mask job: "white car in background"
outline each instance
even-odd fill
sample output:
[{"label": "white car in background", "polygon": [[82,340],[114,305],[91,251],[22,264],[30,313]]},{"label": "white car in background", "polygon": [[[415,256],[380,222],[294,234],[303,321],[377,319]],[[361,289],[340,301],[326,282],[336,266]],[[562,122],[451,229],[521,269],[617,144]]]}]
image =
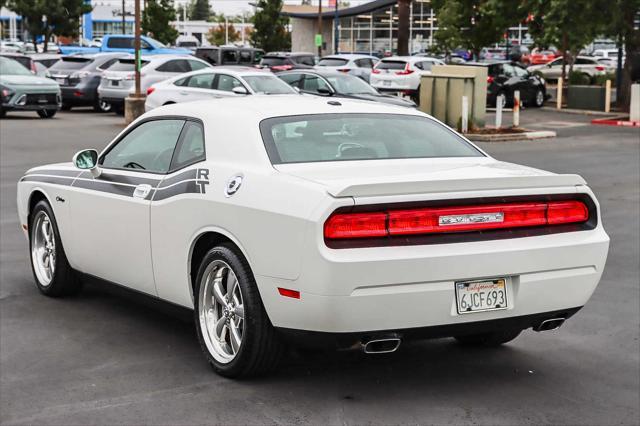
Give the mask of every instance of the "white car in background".
[{"label": "white car in background", "polygon": [[[211,67],[207,62],[191,56],[183,55],[152,55],[141,58],[141,90],[143,94],[153,84],[184,73]],[[101,102],[109,103],[116,112],[122,112],[124,108],[124,99],[135,91],[135,57],[131,57],[120,59],[104,71],[98,90],[99,98]]]},{"label": "white car in background", "polygon": [[419,89],[421,76],[431,74],[431,69],[433,65],[446,65],[441,59],[416,56],[396,57],[382,58],[376,65],[372,71],[370,80],[370,84],[381,92],[397,92],[408,95],[417,100],[419,96]]},{"label": "white car in background", "polygon": [[231,68],[215,67],[187,73],[155,84],[148,88],[145,106],[146,111],[165,105],[177,103],[215,98],[241,96],[258,94],[273,95],[300,95],[297,91],[272,73],[247,67],[235,67]]},{"label": "white car in background", "polygon": [[97,277],[194,310],[196,333],[205,356],[219,374],[232,377],[255,374],[276,367],[286,339],[347,348],[361,347],[367,353],[394,352],[405,339],[453,336],[464,343],[485,346],[507,343],[529,327],[539,332],[557,328],[589,300],[603,273],[609,245],[596,198],[580,175],[558,174],[498,161],[446,126],[420,111],[370,102],[314,97],[248,96],[169,105],[149,111],[122,131],[101,153],[91,149],[78,152],[70,163],[49,164],[28,170],[17,185],[18,220],[28,240],[35,285],[43,294],[54,297],[79,292],[83,276]]},{"label": "white car in background", "polygon": [[370,81],[370,75],[373,68],[379,59],[373,56],[356,54],[337,54],[323,57],[317,63],[316,68],[332,70],[350,74],[360,78],[368,82]]}]

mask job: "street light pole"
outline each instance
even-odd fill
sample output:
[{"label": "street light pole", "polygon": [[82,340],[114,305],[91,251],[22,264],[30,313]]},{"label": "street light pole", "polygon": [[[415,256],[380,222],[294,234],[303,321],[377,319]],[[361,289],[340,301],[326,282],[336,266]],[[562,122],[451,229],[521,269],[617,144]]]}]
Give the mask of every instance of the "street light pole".
[{"label": "street light pole", "polygon": [[126,34],[125,25],[125,0],[122,0],[122,11],[121,9],[122,17],[122,33],[123,35]]},{"label": "street light pole", "polygon": [[323,35],[322,28],[322,0],[318,0],[318,32],[319,36],[318,49],[318,58],[322,57],[322,33]]},{"label": "street light pole", "polygon": [[135,18],[135,37],[134,41],[135,57],[135,97],[140,99],[141,93],[140,70],[141,61],[140,54],[140,38],[141,34],[140,21],[140,0],[135,0],[135,7],[134,12]]},{"label": "street light pole", "polygon": [[135,71],[134,75],[135,83],[135,92],[130,96],[125,99],[125,122],[129,124],[144,113],[145,96],[141,92],[141,76],[140,72],[141,68],[141,54],[140,50],[141,44],[140,38],[141,34],[141,19],[140,0],[135,0],[134,17],[134,29]]}]

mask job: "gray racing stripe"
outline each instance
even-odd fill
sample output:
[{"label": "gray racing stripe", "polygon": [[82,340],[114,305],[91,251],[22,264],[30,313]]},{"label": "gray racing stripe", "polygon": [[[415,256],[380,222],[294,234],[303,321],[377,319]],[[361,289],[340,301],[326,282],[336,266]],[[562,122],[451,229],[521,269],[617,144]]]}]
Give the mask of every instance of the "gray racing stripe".
[{"label": "gray racing stripe", "polygon": [[197,184],[195,180],[190,180],[177,183],[167,188],[158,188],[155,192],[155,194],[151,201],[155,201],[164,200],[171,197],[183,194],[193,193],[197,194],[201,193],[200,189],[200,185]]}]

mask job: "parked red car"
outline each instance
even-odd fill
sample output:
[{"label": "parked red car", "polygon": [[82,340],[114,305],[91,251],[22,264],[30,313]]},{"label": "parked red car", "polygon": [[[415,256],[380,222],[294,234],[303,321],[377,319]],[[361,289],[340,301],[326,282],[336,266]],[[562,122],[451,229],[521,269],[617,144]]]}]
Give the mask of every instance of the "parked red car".
[{"label": "parked red car", "polygon": [[539,50],[535,49],[529,56],[529,64],[534,65],[545,64],[553,60],[561,55],[557,52],[552,50]]}]

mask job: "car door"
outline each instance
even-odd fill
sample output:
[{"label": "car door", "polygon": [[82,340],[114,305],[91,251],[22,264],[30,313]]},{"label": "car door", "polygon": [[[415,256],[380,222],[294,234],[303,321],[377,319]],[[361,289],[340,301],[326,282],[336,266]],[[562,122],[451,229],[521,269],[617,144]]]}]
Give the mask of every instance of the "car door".
[{"label": "car door", "polygon": [[155,295],[156,291],[152,267],[149,220],[151,200],[160,182],[169,170],[173,153],[185,122],[183,119],[166,119],[156,118],[141,122],[108,147],[99,159],[101,175],[94,179],[90,172],[84,172],[73,183],[74,190],[69,201],[71,220],[73,224],[73,256],[76,268],[85,273],[150,294]]},{"label": "car door", "polygon": [[157,291],[160,298],[188,307],[191,303],[189,279],[189,246],[198,226],[196,217],[206,215],[210,221],[212,214],[215,218],[216,211],[203,212],[201,201],[212,193],[209,183],[213,181],[215,171],[210,169],[205,162],[206,158],[203,123],[198,120],[187,119],[173,156],[169,172],[160,183],[151,201],[150,221],[152,258]]},{"label": "car door", "polygon": [[214,89],[214,82],[216,74],[212,72],[206,72],[208,73],[197,74],[180,80],[175,83],[178,95],[177,98],[177,102],[185,102],[222,97]]},{"label": "car door", "polygon": [[234,93],[233,89],[237,87],[243,87],[247,90],[247,94],[252,92],[241,82],[236,78],[230,75],[222,73],[217,73],[215,79],[213,83],[213,89],[216,95],[216,96],[225,97],[245,96],[245,95]]}]

